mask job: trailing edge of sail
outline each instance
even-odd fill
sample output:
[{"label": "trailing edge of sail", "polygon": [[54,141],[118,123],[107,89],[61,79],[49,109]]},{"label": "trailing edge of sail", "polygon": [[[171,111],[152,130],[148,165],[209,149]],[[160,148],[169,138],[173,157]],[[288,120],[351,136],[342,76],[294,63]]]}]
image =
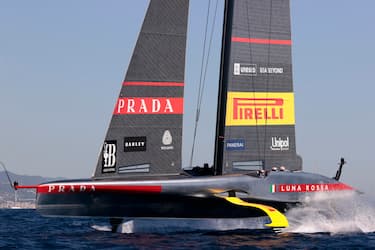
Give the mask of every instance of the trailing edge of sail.
[{"label": "trailing edge of sail", "polygon": [[225,60],[223,70],[227,72],[224,76],[223,83],[226,87],[225,117],[224,140],[222,144],[223,156],[223,168],[220,172],[227,173],[260,169],[270,169],[274,166],[278,167],[283,166],[291,170],[300,170],[302,166],[302,160],[296,153],[295,134],[294,99],[292,76],[290,11],[289,0],[228,0],[227,4],[228,20],[227,36],[224,52]]},{"label": "trailing edge of sail", "polygon": [[132,175],[149,175],[176,174],[181,172],[181,153],[183,101],[186,40],[189,0],[151,0],[146,13],[144,20],[123,84],[120,94],[115,106],[112,117],[98,161],[94,178],[114,178]]}]

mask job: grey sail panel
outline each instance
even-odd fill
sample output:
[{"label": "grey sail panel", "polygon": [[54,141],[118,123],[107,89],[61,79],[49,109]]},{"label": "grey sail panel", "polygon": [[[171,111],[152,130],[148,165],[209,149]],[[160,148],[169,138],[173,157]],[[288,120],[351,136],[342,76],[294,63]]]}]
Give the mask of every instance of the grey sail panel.
[{"label": "grey sail panel", "polygon": [[94,178],[121,178],[125,176],[158,175],[178,174],[181,170],[182,123],[186,40],[189,0],[151,0],[147,10],[129,66],[120,92],[98,161]]},{"label": "grey sail panel", "polygon": [[295,134],[294,101],[292,74],[290,14],[289,0],[234,0],[232,4],[231,37],[230,45],[225,53],[229,53],[229,62],[224,70],[228,71],[226,82],[227,86],[227,93],[223,157],[223,173],[248,171],[258,169],[269,169],[273,167],[285,166],[289,169],[298,170],[302,168],[300,158],[296,155]]}]

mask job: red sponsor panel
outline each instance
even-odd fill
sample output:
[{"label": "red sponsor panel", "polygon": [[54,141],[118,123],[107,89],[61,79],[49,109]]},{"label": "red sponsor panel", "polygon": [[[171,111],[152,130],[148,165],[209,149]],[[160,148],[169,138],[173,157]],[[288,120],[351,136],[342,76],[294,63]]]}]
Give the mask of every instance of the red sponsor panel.
[{"label": "red sponsor panel", "polygon": [[156,97],[126,97],[124,98],[119,98],[117,101],[114,112],[113,114],[118,115],[122,115],[143,114],[147,115],[148,114],[183,114],[183,98]]},{"label": "red sponsor panel", "polygon": [[232,42],[250,43],[259,44],[263,44],[282,45],[292,45],[292,41],[290,40],[286,40],[270,39],[254,38],[236,37],[232,37]]}]

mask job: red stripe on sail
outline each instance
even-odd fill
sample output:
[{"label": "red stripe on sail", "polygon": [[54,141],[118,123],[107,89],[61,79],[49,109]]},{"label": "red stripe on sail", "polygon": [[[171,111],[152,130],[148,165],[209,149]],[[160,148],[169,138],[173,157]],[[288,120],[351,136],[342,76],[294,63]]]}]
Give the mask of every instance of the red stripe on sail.
[{"label": "red stripe on sail", "polygon": [[84,184],[80,185],[74,184],[69,185],[69,184],[49,184],[45,185],[41,185],[37,187],[37,192],[40,193],[61,194],[72,193],[82,193],[105,192],[114,192],[137,193],[159,193],[163,190],[161,186],[150,186],[144,185],[140,186],[128,185],[106,185]]},{"label": "red stripe on sail", "polygon": [[290,40],[282,40],[270,39],[252,38],[236,37],[232,37],[232,42],[250,43],[259,44],[263,44],[282,45],[292,45],[292,41]]},{"label": "red stripe on sail", "polygon": [[174,114],[183,114],[183,98],[177,97],[179,98],[171,97],[125,97],[123,98],[119,98],[116,104],[113,114],[118,115],[144,115],[161,114],[165,115]]},{"label": "red stripe on sail", "polygon": [[134,81],[125,81],[124,80],[123,85],[128,86],[164,86],[168,87],[170,86],[177,87],[182,87],[184,86],[184,82],[152,82]]}]

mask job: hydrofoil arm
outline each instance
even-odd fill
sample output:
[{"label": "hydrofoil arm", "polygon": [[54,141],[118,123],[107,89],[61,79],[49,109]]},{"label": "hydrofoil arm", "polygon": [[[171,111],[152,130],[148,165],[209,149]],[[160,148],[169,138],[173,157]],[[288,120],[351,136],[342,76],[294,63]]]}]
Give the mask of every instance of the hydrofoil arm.
[{"label": "hydrofoil arm", "polygon": [[288,221],[285,215],[284,215],[276,209],[270,206],[254,203],[249,203],[239,198],[235,197],[222,197],[231,203],[242,206],[253,207],[261,210],[267,214],[271,221],[271,223],[267,224],[265,224],[265,226],[273,228],[283,228],[288,227]]}]

